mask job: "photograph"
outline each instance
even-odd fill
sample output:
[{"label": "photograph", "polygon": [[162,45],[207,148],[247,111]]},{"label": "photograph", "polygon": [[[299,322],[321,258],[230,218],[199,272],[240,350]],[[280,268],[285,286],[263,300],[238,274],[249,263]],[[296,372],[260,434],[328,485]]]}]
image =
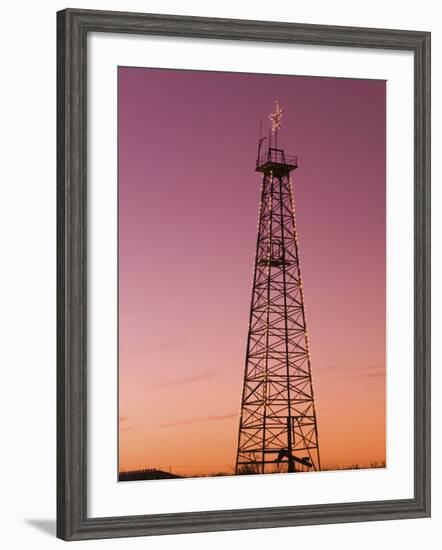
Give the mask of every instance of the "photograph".
[{"label": "photograph", "polygon": [[305,550],[373,550],[374,542],[382,549],[433,550],[442,536],[442,497],[439,465],[442,461],[441,401],[436,390],[442,385],[442,293],[436,285],[442,278],[442,156],[430,152],[442,150],[439,99],[442,94],[442,20],[438,3],[427,1],[399,6],[374,0],[363,9],[354,1],[211,3],[200,0],[153,2],[96,1],[94,5],[23,1],[2,4],[3,27],[2,148],[3,211],[2,284],[3,337],[2,434],[2,539],[5,550],[60,550],[65,543],[85,541],[88,550],[139,550],[144,544],[157,550],[224,550],[248,545],[253,550],[286,547]]},{"label": "photograph", "polygon": [[386,437],[386,80],[118,66],[118,475],[119,482],[244,475],[298,473],[388,468]]}]

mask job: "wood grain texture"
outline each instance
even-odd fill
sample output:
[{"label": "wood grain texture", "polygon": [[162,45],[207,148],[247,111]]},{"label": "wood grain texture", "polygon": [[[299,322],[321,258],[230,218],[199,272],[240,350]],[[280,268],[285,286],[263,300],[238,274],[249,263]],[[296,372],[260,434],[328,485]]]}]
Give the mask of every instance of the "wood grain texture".
[{"label": "wood grain texture", "polygon": [[[425,517],[430,516],[430,33],[424,32],[298,24],[273,22],[172,16],[68,9],[57,14],[57,536],[65,540],[74,540],[273,527]],[[414,375],[415,382],[414,495],[413,499],[306,506],[296,506],[116,517],[88,518],[87,513],[87,175],[87,127],[86,123],[87,71],[87,34],[92,31],[147,34],[187,37],[388,49],[413,51],[414,57],[415,97],[415,209],[414,213],[415,233],[415,342]]]}]

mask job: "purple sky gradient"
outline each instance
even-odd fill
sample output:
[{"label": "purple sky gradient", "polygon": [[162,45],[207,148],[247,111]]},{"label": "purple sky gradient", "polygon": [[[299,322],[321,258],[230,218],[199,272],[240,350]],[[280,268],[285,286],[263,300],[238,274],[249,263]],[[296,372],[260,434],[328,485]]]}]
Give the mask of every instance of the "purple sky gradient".
[{"label": "purple sky gradient", "polygon": [[276,97],[284,109],[279,143],[287,152],[298,156],[299,167],[292,176],[315,391],[321,456],[324,465],[385,460],[385,81],[128,68],[118,69],[119,96],[119,321],[120,415],[125,417],[120,430],[120,468],[165,467],[184,473],[228,471],[234,464],[255,247],[260,183],[260,174],[254,172],[260,116],[266,133]]}]

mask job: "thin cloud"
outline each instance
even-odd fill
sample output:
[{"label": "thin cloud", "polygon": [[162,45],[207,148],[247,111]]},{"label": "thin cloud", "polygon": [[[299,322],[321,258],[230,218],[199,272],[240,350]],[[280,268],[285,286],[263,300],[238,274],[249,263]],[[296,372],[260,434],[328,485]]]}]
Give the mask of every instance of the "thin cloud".
[{"label": "thin cloud", "polygon": [[224,415],[210,415],[206,417],[198,418],[192,418],[158,425],[159,428],[165,428],[196,423],[214,421],[222,420],[231,418],[236,417],[239,413],[232,413]]},{"label": "thin cloud", "polygon": [[210,378],[217,375],[220,371],[220,369],[217,369],[194,375],[177,378],[171,380],[163,381],[150,387],[155,388],[166,388],[184,385],[196,382]]},{"label": "thin cloud", "polygon": [[384,377],[386,373],[386,370],[384,366],[376,365],[372,365],[374,366],[367,366],[356,369],[354,370],[357,370],[357,375],[361,376],[362,377]]},{"label": "thin cloud", "polygon": [[[323,372],[334,372],[337,374],[344,376],[348,376],[362,378],[366,377],[369,378],[373,378],[384,377],[386,373],[385,367],[381,365],[369,365],[360,367],[356,367],[337,365],[329,365],[329,366],[318,369],[318,371]],[[314,370],[313,373],[314,376]]]},{"label": "thin cloud", "polygon": [[328,366],[323,366],[315,368],[312,368],[313,373],[313,375],[316,370],[319,371],[323,372],[328,371],[326,372],[335,371],[341,371],[346,367],[344,367],[341,365],[326,365]]},{"label": "thin cloud", "polygon": [[377,372],[373,372],[365,374],[364,377],[371,378],[385,378],[385,371],[379,371]]},{"label": "thin cloud", "polygon": [[165,341],[149,346],[144,346],[133,350],[130,354],[129,352],[129,357],[140,359],[145,357],[150,354],[160,354],[175,350],[182,348],[186,346],[186,340],[174,340]]}]

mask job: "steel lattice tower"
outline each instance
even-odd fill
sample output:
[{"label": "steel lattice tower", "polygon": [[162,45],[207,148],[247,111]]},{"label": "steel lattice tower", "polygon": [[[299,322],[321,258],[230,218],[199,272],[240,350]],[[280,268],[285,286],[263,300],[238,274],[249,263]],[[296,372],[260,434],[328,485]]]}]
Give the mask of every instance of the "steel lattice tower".
[{"label": "steel lattice tower", "polygon": [[277,137],[282,111],[276,103],[276,114],[271,115],[275,146],[272,148],[272,137],[260,139],[255,170],[262,173],[262,182],[253,283],[239,429],[236,468],[236,473],[268,473],[276,470],[292,472],[299,471],[320,470],[320,463],[316,416],[312,383],[309,344],[306,325],[303,290],[296,227],[294,202],[290,173],[297,168],[297,158],[285,156],[284,149],[277,149]]}]

